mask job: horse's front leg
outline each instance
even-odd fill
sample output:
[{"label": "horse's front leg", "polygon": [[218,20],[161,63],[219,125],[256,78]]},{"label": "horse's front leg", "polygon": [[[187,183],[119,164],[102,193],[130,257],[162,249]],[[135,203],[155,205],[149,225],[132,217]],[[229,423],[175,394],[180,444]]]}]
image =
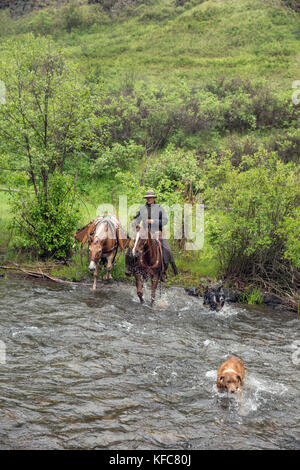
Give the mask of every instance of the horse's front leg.
[{"label": "horse's front leg", "polygon": [[140,275],[136,275],[135,277],[136,281],[137,294],[139,298],[141,303],[145,302],[144,301],[143,296],[143,285],[142,280]]},{"label": "horse's front leg", "polygon": [[158,284],[159,277],[158,273],[152,276],[151,294],[151,306],[153,305],[155,298],[155,294]]},{"label": "horse's front leg", "polygon": [[94,273],[94,279],[93,286],[93,290],[96,290],[97,279],[98,275],[98,264],[96,264],[96,267]]},{"label": "horse's front leg", "polygon": [[106,273],[103,277],[103,280],[111,280],[112,278],[111,272],[112,268],[112,265],[114,257],[114,252],[107,257],[107,260]]}]

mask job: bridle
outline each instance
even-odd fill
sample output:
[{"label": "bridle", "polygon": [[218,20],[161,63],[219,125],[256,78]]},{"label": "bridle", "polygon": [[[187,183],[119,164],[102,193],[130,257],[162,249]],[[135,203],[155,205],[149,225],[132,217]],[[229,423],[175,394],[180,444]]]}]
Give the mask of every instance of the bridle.
[{"label": "bridle", "polygon": [[[160,267],[159,265],[161,264],[161,269],[162,267],[163,260],[161,244],[159,241],[153,240],[157,243],[155,243],[156,247],[156,259],[153,265],[148,265],[144,262],[143,257],[150,251],[150,247],[144,251],[140,253],[139,258],[138,256],[138,261],[141,267],[146,271],[146,275],[148,276],[150,275],[152,270],[157,269]],[[161,255],[161,259],[159,259],[159,254]]]},{"label": "bridle", "polygon": [[[115,236],[115,240],[114,238],[115,243],[113,247],[111,249],[103,251],[103,249],[101,249],[101,254],[108,254],[116,250],[116,252],[113,260],[113,264],[117,253],[119,244],[118,241],[117,236]],[[89,261],[92,262],[94,262],[96,264],[98,263],[101,257],[101,256],[97,259],[94,257],[90,258],[89,256]],[[94,242],[100,241],[100,239],[101,238],[97,237],[91,241]],[[90,235],[92,236],[95,232],[97,225]],[[113,233],[113,231],[108,221],[104,221],[108,223]],[[101,221],[100,224],[104,222],[102,221]],[[90,247],[90,242],[89,245]]]}]

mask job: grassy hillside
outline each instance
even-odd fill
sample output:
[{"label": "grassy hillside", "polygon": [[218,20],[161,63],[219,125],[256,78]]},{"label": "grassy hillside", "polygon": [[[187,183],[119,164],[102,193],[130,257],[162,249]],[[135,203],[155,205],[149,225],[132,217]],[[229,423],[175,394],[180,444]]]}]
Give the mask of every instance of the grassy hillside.
[{"label": "grassy hillside", "polygon": [[[130,18],[127,22],[109,24],[101,27],[92,28],[88,33],[72,36],[67,43],[72,57],[80,59],[87,65],[101,64],[101,68],[109,79],[115,80],[121,72],[134,71],[137,77],[147,80],[164,81],[187,79],[194,81],[207,81],[220,76],[236,76],[248,78],[260,76],[268,77],[273,81],[289,80],[295,77],[299,68],[299,46],[300,40],[299,17],[283,9],[269,6],[267,2],[255,1],[215,1],[211,0],[183,11],[171,7],[171,2],[165,1],[157,5],[157,15],[144,13],[139,18]],[[66,37],[59,41],[66,41]]]},{"label": "grassy hillside", "polygon": [[276,0],[229,0],[191,1],[177,7],[173,0],[150,0],[125,9],[117,16],[112,17],[98,5],[83,5],[78,7],[72,2],[59,9],[44,9],[16,20],[10,20],[5,13],[1,13],[2,25],[2,36],[11,34],[17,35],[27,31],[54,36],[58,43],[67,49],[74,60],[80,63],[83,70],[92,68],[107,79],[110,85],[119,82],[120,74],[132,74],[138,79],[153,80],[159,83],[186,79],[194,81],[208,81],[218,76],[249,78],[262,76],[276,82],[281,87],[290,87],[290,81],[296,79],[299,73],[300,18],[292,9],[283,8],[283,2]]},{"label": "grassy hillside", "polygon": [[[179,2],[175,0],[153,0],[125,2],[86,1],[70,2],[58,8],[46,8],[26,15],[18,19],[11,19],[7,10],[0,13],[0,33],[2,39],[21,36],[27,32],[51,36],[69,54],[70,60],[77,64],[89,83],[101,83],[109,103],[123,94],[126,109],[133,109],[133,121],[138,122],[140,115],[149,114],[149,109],[160,108],[158,114],[176,114],[176,124],[167,116],[168,123],[162,131],[176,127],[180,135],[170,138],[159,138],[159,148],[170,142],[203,152],[222,151],[227,148],[236,153],[256,151],[261,143],[269,149],[281,152],[285,159],[299,150],[295,108],[288,116],[280,111],[291,107],[292,83],[300,77],[300,16],[282,0],[192,0],[188,2]],[[226,108],[240,108],[242,114],[253,114],[254,125],[245,123],[226,126],[217,122],[219,110],[230,87],[234,103],[228,103]],[[208,123],[180,129],[178,123],[186,122],[186,114],[196,113],[194,103],[207,105]],[[121,133],[116,140],[139,139],[141,124],[137,132]],[[268,118],[261,117],[262,111],[257,112],[258,103],[270,113]],[[228,122],[228,112],[221,111],[222,119]],[[115,117],[117,111],[111,107],[107,112]],[[187,103],[188,110],[182,111],[182,102]],[[245,97],[244,102],[238,103],[242,93]],[[146,146],[156,148],[157,144],[152,142]],[[276,122],[270,118],[271,113],[276,117]],[[291,132],[280,132],[291,127]],[[123,108],[119,99],[118,108]]]}]

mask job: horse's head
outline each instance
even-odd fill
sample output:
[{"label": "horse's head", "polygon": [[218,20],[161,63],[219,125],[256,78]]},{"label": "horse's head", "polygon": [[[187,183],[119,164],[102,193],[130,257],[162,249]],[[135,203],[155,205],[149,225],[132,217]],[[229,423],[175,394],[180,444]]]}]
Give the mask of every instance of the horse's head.
[{"label": "horse's head", "polygon": [[96,267],[102,254],[102,249],[103,251],[101,240],[97,238],[95,239],[92,237],[90,237],[89,242],[89,259],[90,263],[88,268],[90,272],[94,272],[96,269]]},{"label": "horse's head", "polygon": [[104,242],[108,239],[108,224],[104,222],[98,231],[95,230],[90,236],[88,241],[89,245],[89,262],[90,260],[89,269],[92,273],[95,271],[98,263],[102,255]]},{"label": "horse's head", "polygon": [[134,245],[132,251],[134,258],[139,258],[148,248],[148,244],[149,240],[148,239],[150,235],[151,237],[150,231],[148,234],[148,231],[143,228],[137,227],[137,233],[136,237],[134,241]]}]

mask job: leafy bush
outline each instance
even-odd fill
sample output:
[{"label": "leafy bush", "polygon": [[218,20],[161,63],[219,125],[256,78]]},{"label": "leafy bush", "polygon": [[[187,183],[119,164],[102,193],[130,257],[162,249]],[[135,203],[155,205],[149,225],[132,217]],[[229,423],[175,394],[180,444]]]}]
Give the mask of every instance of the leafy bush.
[{"label": "leafy bush", "polygon": [[[111,137],[111,142],[121,142],[131,139],[143,145],[149,150],[154,150],[162,148],[172,142],[181,147],[203,149],[203,135],[209,136],[215,147],[215,139],[219,137],[234,133],[261,131],[277,128],[282,129],[287,129],[296,123],[299,116],[299,107],[293,106],[290,93],[279,92],[263,80],[219,79],[200,86],[189,85],[184,82],[174,85],[157,87],[141,85],[132,77],[127,77],[126,86],[122,85],[119,89],[106,95],[105,101],[101,103],[101,108],[107,119],[107,130]],[[257,150],[256,144],[253,150]]]},{"label": "leafy bush", "polygon": [[298,0],[283,0],[284,4],[285,4],[290,8],[294,9],[295,11],[300,12],[300,5]]},{"label": "leafy bush", "polygon": [[4,10],[0,10],[0,38],[1,36],[3,37],[10,34],[13,30],[13,26],[9,11],[8,9]]},{"label": "leafy bush", "polygon": [[220,101],[223,110],[224,122],[224,128],[231,130],[241,130],[252,129],[271,126],[280,127],[287,127],[290,121],[296,118],[299,112],[293,104],[290,98],[290,94],[283,94],[274,89],[264,80],[252,80],[236,78],[229,79],[222,77],[206,85],[208,90],[217,96]]},{"label": "leafy bush", "polygon": [[252,279],[258,281],[264,279],[287,283],[294,283],[295,275],[290,268],[285,267],[291,263],[297,268],[300,255],[297,239],[297,220],[299,223],[299,204],[300,198],[299,169],[291,163],[285,164],[274,155],[262,150],[251,157],[245,157],[239,167],[233,167],[229,155],[224,155],[221,161],[214,158],[207,164],[207,175],[205,195],[211,207],[208,219],[209,223],[208,236],[216,251],[223,274],[230,277]]},{"label": "leafy bush", "polygon": [[36,196],[29,196],[27,192],[13,193],[11,204],[16,215],[15,220],[17,227],[17,236],[14,242],[14,246],[35,251],[39,256],[46,257],[52,256],[56,258],[64,258],[68,257],[71,251],[73,240],[73,235],[79,219],[79,214],[77,204],[75,203],[74,184],[73,180],[70,176],[62,175],[57,171],[49,177],[47,198],[42,191]]},{"label": "leafy bush", "polygon": [[36,14],[32,15],[32,19],[29,20],[28,24],[32,32],[41,34],[46,35],[51,33],[57,24],[57,16],[55,13],[55,11],[46,9],[47,10],[39,10]]},{"label": "leafy bush", "polygon": [[282,227],[279,232],[285,239],[285,257],[291,260],[292,264],[298,268],[300,268],[300,229],[299,231],[300,223],[300,210],[298,207],[292,215],[285,217],[283,222]]},{"label": "leafy bush", "polygon": [[135,144],[132,140],[122,145],[118,143],[114,143],[111,148],[106,148],[101,155],[95,162],[93,166],[93,171],[94,175],[99,176],[103,176],[104,174],[113,175],[121,171],[122,170],[126,170],[130,168],[140,160],[144,152],[143,146]]},{"label": "leafy bush", "polygon": [[298,162],[300,153],[300,129],[298,128],[295,129],[291,128],[285,132],[278,135],[274,134],[273,146],[274,150],[276,150],[284,162],[293,161]]},{"label": "leafy bush", "polygon": [[62,11],[61,12],[63,20],[63,26],[69,33],[71,32],[73,28],[77,28],[83,25],[83,18],[82,13],[79,7],[77,2],[73,1],[70,1],[66,6],[62,7]]},{"label": "leafy bush", "polygon": [[191,190],[193,195],[198,192],[201,187],[201,171],[194,152],[190,151],[185,151],[181,149],[176,149],[171,143],[164,151],[155,158],[150,159],[149,161],[143,177],[143,183],[147,186],[156,188],[160,188],[160,192],[163,192],[164,187],[169,191],[181,191],[188,199],[188,195]]},{"label": "leafy bush", "polygon": [[169,145],[161,154],[149,158],[146,166],[142,175],[133,171],[121,171],[115,175],[115,180],[117,184],[122,186],[122,191],[126,193],[128,204],[138,203],[143,200],[143,196],[149,188],[155,190],[159,202],[167,204],[171,206],[174,204],[181,204],[185,201],[192,201],[201,188],[201,172],[194,152],[186,152],[181,149],[176,149],[173,145]]},{"label": "leafy bush", "polygon": [[83,152],[95,155],[103,148],[101,141],[103,118],[95,113],[95,101],[99,98],[91,96],[89,87],[80,81],[77,68],[68,63],[62,50],[58,50],[53,42],[45,38],[36,38],[31,34],[19,40],[4,43],[3,58],[0,65],[0,75],[6,85],[6,106],[0,106],[0,152],[10,155],[11,160],[16,161],[16,166],[25,168],[30,176],[36,194],[42,190],[47,194],[47,184],[48,176],[58,167],[62,173],[66,164],[76,168],[79,159]]}]

